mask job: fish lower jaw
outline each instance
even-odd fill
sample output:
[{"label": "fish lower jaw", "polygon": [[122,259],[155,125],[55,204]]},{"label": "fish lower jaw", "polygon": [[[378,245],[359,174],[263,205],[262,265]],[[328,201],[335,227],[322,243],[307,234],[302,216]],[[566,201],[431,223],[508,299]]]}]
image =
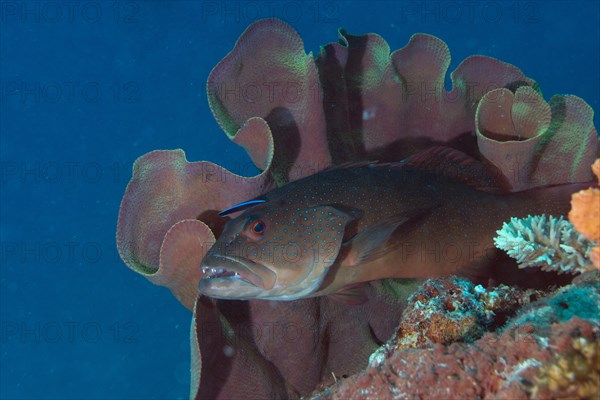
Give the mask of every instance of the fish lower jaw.
[{"label": "fish lower jaw", "polygon": [[206,277],[200,280],[199,285],[199,290],[201,294],[212,298],[230,300],[246,300],[260,298],[263,292],[263,289],[240,277],[229,276],[225,277],[210,278]]}]

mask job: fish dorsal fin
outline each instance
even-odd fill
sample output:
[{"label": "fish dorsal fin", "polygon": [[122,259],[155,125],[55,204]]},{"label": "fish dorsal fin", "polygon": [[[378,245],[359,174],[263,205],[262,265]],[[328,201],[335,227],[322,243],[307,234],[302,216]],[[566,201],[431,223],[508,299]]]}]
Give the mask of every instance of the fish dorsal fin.
[{"label": "fish dorsal fin", "polygon": [[380,165],[379,161],[375,160],[367,161],[364,160],[360,161],[354,161],[344,162],[339,164],[331,165],[321,172],[329,172],[334,170],[354,168],[359,168],[367,166],[376,166]]},{"label": "fish dorsal fin", "polygon": [[347,162],[329,167],[323,171],[330,171],[342,169],[367,167],[380,168],[411,168],[445,177],[463,183],[481,191],[493,193],[505,193],[510,191],[510,187],[502,173],[493,166],[487,167],[483,163],[460,151],[446,146],[433,146],[398,162],[380,162],[376,160],[366,161]]},{"label": "fish dorsal fin", "polygon": [[491,173],[483,163],[458,150],[443,146],[435,146],[418,153],[398,163],[393,163],[389,166],[398,166],[404,168],[412,168],[446,177],[466,184],[478,190],[493,193],[501,193],[506,191],[506,185],[501,177]]}]

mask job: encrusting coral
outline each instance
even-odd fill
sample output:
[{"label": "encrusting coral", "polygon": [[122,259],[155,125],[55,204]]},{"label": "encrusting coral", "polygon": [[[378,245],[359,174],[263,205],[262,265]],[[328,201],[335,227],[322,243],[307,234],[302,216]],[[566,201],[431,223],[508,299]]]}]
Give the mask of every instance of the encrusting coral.
[{"label": "encrusting coral", "polygon": [[592,341],[582,337],[578,337],[571,340],[572,349],[565,354],[560,354],[554,357],[551,361],[540,368],[531,394],[533,398],[563,398],[596,399],[600,391],[600,342]]},{"label": "encrusting coral", "polygon": [[[592,248],[589,256],[596,268],[600,269],[600,246],[597,245],[600,243],[600,189],[596,188],[590,188],[573,194],[571,204],[572,209],[569,214],[569,219],[576,229],[584,235],[588,239],[595,242],[596,246]],[[592,171],[600,181],[600,159],[597,159],[592,166]]]},{"label": "encrusting coral", "polygon": [[511,257],[515,258],[520,268],[533,267],[538,267],[545,271],[554,271],[560,273],[579,273],[588,271],[593,268],[589,256],[592,249],[592,243],[574,229],[573,225],[562,217],[557,218],[552,216],[540,215],[542,216],[531,216],[521,219],[513,217],[509,223],[504,223],[502,229],[497,231],[498,235],[494,240],[496,247],[506,251]]}]

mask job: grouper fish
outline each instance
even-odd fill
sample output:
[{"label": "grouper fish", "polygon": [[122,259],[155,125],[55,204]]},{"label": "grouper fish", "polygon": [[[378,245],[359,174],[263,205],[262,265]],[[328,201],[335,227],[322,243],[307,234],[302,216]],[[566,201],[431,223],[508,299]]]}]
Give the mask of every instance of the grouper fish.
[{"label": "grouper fish", "polygon": [[525,217],[529,214],[567,214],[571,193],[587,185],[569,184],[535,189],[523,192],[508,194],[500,189],[502,182],[492,177],[481,163],[458,151],[439,146],[397,164],[362,163],[341,165],[284,185],[258,198],[241,203],[221,212],[224,219],[232,214],[239,214],[227,222],[220,237],[207,253],[200,266],[203,274],[199,287],[201,293],[214,298],[289,300],[325,295],[351,299],[360,297],[360,285],[373,280],[388,278],[427,278],[460,274],[471,277],[483,276],[495,260],[498,250],[494,247],[493,238],[504,222],[513,217]]}]

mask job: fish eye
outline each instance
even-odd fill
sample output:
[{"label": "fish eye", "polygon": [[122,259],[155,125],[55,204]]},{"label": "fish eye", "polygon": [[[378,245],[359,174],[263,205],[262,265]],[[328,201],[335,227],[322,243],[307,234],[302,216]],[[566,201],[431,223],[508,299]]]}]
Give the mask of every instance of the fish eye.
[{"label": "fish eye", "polygon": [[250,220],[246,228],[248,233],[251,238],[256,239],[260,239],[264,234],[266,230],[266,225],[264,221],[259,219]]},{"label": "fish eye", "polygon": [[252,228],[253,232],[258,233],[263,233],[265,229],[265,225],[263,221],[259,220],[257,221],[255,221]]}]

